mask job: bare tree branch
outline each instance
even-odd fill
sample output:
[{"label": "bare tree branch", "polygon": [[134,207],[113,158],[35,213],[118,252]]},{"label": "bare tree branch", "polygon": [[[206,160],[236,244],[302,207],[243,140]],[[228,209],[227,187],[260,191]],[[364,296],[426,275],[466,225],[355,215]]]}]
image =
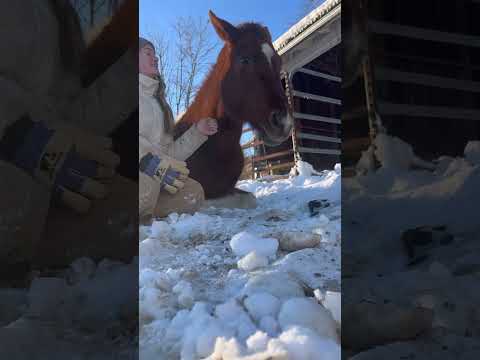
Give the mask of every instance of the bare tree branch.
[{"label": "bare tree branch", "polygon": [[219,41],[215,41],[211,27],[208,20],[203,17],[194,18],[190,17],[179,17],[172,26],[172,31],[173,39],[157,32],[150,31],[147,36],[155,46],[157,55],[159,58],[159,71],[166,85],[166,92],[167,100],[171,107],[173,112],[177,115],[185,110],[192,102],[200,86],[214,59],[213,55],[219,45]]},{"label": "bare tree branch", "polygon": [[169,43],[164,34],[152,32],[149,32],[147,37],[154,45],[158,59],[158,63],[159,71],[160,75],[164,81],[165,85],[165,92],[168,102],[170,103],[172,99],[170,89],[172,82],[173,70],[174,72],[173,65],[171,59],[171,47]]}]

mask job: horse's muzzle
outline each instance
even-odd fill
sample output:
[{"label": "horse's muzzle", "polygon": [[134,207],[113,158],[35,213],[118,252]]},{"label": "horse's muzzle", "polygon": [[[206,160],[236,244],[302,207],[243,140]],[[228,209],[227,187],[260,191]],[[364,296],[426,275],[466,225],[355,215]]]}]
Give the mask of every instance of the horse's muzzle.
[{"label": "horse's muzzle", "polygon": [[288,111],[273,111],[270,116],[264,128],[263,141],[268,146],[274,146],[278,145],[282,143],[290,136],[293,125],[293,119],[291,115]]}]

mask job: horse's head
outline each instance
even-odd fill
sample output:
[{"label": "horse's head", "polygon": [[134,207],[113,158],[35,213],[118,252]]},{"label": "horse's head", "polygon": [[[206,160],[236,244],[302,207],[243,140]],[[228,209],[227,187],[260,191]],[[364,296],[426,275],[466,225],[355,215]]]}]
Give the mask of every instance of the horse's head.
[{"label": "horse's head", "polygon": [[281,68],[281,58],[273,48],[271,36],[267,28],[259,24],[253,23],[242,24],[236,27],[224,20],[220,19],[210,12],[210,19],[218,35],[225,43],[222,53],[226,56],[226,72],[221,85],[221,98],[225,113],[233,118],[248,121],[261,139],[268,145],[272,146],[280,144],[289,137],[293,124],[293,120],[286,95],[282,86],[280,74]]}]

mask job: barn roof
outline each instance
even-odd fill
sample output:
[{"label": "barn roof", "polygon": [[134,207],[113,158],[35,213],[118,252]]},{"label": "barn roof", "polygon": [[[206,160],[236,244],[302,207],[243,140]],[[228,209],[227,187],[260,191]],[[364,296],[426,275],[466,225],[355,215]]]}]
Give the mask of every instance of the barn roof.
[{"label": "barn roof", "polygon": [[335,9],[339,8],[341,4],[341,0],[325,0],[323,3],[294,25],[286,32],[282,35],[273,43],[274,47],[277,51],[280,51],[289,45],[292,41],[297,40],[301,37],[306,36],[313,31],[313,28],[323,19]]}]

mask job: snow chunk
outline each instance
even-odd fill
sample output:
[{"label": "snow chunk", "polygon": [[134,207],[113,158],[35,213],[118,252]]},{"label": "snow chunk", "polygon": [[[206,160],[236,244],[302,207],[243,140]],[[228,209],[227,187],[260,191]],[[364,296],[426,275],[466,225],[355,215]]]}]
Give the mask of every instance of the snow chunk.
[{"label": "snow chunk", "polygon": [[469,141],[466,146],[464,150],[464,154],[467,161],[471,163],[473,165],[480,165],[480,141]]},{"label": "snow chunk", "polygon": [[257,252],[253,251],[249,253],[246,256],[239,260],[237,264],[238,268],[239,268],[245,271],[251,271],[258,268],[267,266],[268,264],[268,259],[265,257],[257,254]]},{"label": "snow chunk", "polygon": [[257,331],[257,332],[248,338],[246,342],[247,346],[249,350],[257,352],[261,352],[265,350],[267,347],[269,339],[268,335],[266,333],[259,331]]},{"label": "snow chunk", "polygon": [[297,161],[296,165],[296,169],[298,172],[299,176],[306,177],[310,177],[313,175],[320,175],[320,173],[315,170],[312,165],[306,162],[302,161]]},{"label": "snow chunk", "polygon": [[184,280],[182,280],[173,287],[173,292],[177,294],[178,294],[178,300],[179,304],[183,307],[188,308],[192,307],[192,306],[194,302],[194,295],[192,287],[190,283]]},{"label": "snow chunk", "polygon": [[436,168],[433,164],[423,160],[416,156],[411,145],[396,137],[389,136],[385,134],[378,134],[375,140],[376,149],[375,154],[384,169],[393,169],[403,171],[410,169],[412,167],[424,168],[425,169],[433,170]]},{"label": "snow chunk", "polygon": [[284,299],[294,297],[299,297],[304,296],[303,288],[299,285],[300,284],[287,274],[282,272],[271,272],[265,273],[256,274],[248,280],[242,291],[244,295],[251,295],[255,293],[262,292],[269,293],[280,299]]},{"label": "snow chunk", "polygon": [[341,323],[341,295],[339,292],[327,291],[322,301],[322,305],[328,310],[329,310],[332,315],[334,319],[337,323],[339,327]]},{"label": "snow chunk", "polygon": [[158,239],[169,235],[171,231],[171,227],[170,226],[167,222],[163,221],[154,221],[151,226],[151,232],[150,237]]},{"label": "snow chunk", "polygon": [[286,330],[291,326],[296,325],[308,328],[313,330],[320,336],[330,338],[337,342],[339,342],[338,336],[336,330],[337,326],[331,314],[322,306],[312,299],[303,297],[301,298],[294,298],[287,300],[282,306],[278,318],[281,327]]},{"label": "snow chunk", "polygon": [[45,319],[50,318],[50,319],[58,312],[58,308],[64,299],[67,292],[67,285],[64,279],[58,278],[37,278],[33,280],[28,294],[29,304],[28,314],[32,316]]},{"label": "snow chunk", "polygon": [[258,321],[265,316],[270,316],[274,317],[277,315],[280,305],[280,301],[274,296],[268,293],[262,292],[264,293],[256,293],[249,296],[245,299],[244,304],[248,311],[255,320]]},{"label": "snow chunk", "polygon": [[[162,244],[158,239],[154,238],[147,238],[139,243],[139,253],[141,257],[147,257],[147,256],[151,257],[157,255],[162,249]],[[141,263],[145,265],[145,262]]]},{"label": "snow chunk", "polygon": [[241,347],[237,340],[234,337],[228,340],[224,337],[221,337],[216,340],[214,351],[207,359],[212,360],[224,359],[226,360],[241,359],[241,351],[242,353]]},{"label": "snow chunk", "polygon": [[384,168],[393,168],[401,170],[408,170],[413,162],[415,155],[411,146],[402,140],[396,137],[391,137],[384,134],[378,134],[375,140],[376,147],[375,154]]},{"label": "snow chunk", "polygon": [[341,175],[341,165],[342,164],[339,163],[335,164],[334,169],[335,172],[339,175]]},{"label": "snow chunk", "polygon": [[155,271],[148,268],[141,270],[139,274],[139,288],[148,287],[155,287],[164,291],[171,291],[172,285],[169,276],[164,273]]},{"label": "snow chunk", "polygon": [[68,278],[69,282],[73,284],[83,280],[86,280],[90,278],[94,275],[96,268],[95,262],[91,258],[83,257],[78,259],[71,263],[69,271]]},{"label": "snow chunk", "polygon": [[274,317],[270,316],[266,316],[262,317],[259,323],[259,328],[265,332],[270,336],[274,336],[278,333],[279,327],[278,323]]},{"label": "snow chunk", "polygon": [[280,335],[279,339],[286,347],[288,349],[289,359],[302,360],[318,359],[327,360],[337,360],[341,359],[341,352],[340,347],[337,343],[330,339],[321,337],[316,334],[311,329],[295,326],[285,331]]},{"label": "snow chunk", "polygon": [[215,314],[220,321],[228,328],[237,335],[240,340],[245,340],[257,330],[255,326],[248,315],[243,309],[236,301],[232,299],[225,303],[217,306],[215,309]]},{"label": "snow chunk", "polygon": [[266,257],[272,257],[276,254],[278,247],[278,243],[277,239],[271,238],[261,238],[247,232],[240,232],[231,238],[230,245],[234,253],[238,256],[244,256],[253,251],[255,251],[258,255],[262,255]]}]

